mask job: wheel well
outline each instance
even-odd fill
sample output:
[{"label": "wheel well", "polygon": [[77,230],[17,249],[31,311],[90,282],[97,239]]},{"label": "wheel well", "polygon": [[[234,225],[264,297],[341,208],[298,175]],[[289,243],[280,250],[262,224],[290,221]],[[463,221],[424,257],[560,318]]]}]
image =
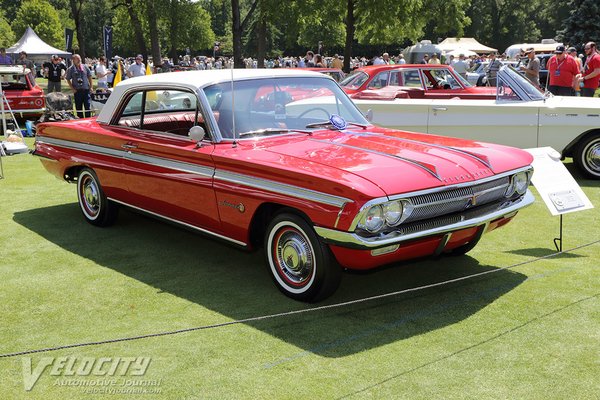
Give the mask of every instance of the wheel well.
[{"label": "wheel well", "polygon": [[85,168],[85,166],[79,165],[77,166],[72,166],[68,168],[65,170],[63,175],[64,179],[68,182],[76,182],[78,176],[81,169]]},{"label": "wheel well", "polygon": [[563,158],[564,157],[573,157],[573,154],[578,144],[583,140],[593,135],[600,134],[600,129],[593,129],[583,133],[576,138],[567,145],[562,153]]},{"label": "wheel well", "polygon": [[264,236],[266,232],[266,229],[273,217],[278,214],[284,212],[294,214],[306,220],[309,224],[313,225],[309,217],[304,213],[297,209],[275,203],[264,203],[259,206],[254,215],[250,224],[249,233],[249,241],[252,248],[258,248],[263,244]]}]

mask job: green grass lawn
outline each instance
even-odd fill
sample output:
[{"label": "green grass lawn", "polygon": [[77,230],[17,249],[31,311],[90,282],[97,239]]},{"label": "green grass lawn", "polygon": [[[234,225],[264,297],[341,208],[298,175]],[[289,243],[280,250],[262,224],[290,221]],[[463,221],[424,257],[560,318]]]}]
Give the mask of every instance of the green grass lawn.
[{"label": "green grass lawn", "polygon": [[[555,252],[552,240],[558,233],[558,217],[552,217],[540,199],[504,228],[486,235],[474,250],[464,257],[412,262],[366,274],[345,274],[339,290],[326,304],[418,286],[527,261],[532,262],[469,281],[352,306],[168,336],[57,351],[31,355],[33,368],[45,357],[151,357],[151,362],[144,376],[116,376],[119,384],[126,379],[155,383],[161,394],[98,395],[94,398],[245,399],[600,399],[600,243],[540,261],[535,258]],[[218,323],[308,307],[282,296],[271,282],[261,253],[246,253],[198,235],[128,211],[122,211],[115,227],[95,228],[84,221],[77,204],[75,186],[56,180],[30,155],[3,157],[5,179],[0,180],[0,316],[0,353],[123,337]],[[86,397],[85,384],[105,377],[53,375],[48,367],[30,392],[24,391],[23,356],[0,359],[0,399],[78,399]],[[600,239],[599,208],[564,216],[565,250]],[[600,207],[600,183],[583,179],[573,172],[596,207]],[[60,386],[70,377],[78,386]]]}]

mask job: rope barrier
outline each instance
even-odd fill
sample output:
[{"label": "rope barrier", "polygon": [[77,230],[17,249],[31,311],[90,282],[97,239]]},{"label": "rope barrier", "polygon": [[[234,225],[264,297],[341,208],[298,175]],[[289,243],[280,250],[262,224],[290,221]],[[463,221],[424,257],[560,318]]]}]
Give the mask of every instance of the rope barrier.
[{"label": "rope barrier", "polygon": [[0,358],[8,358],[32,354],[82,347],[92,346],[137,340],[178,334],[196,331],[219,328],[244,323],[260,321],[282,317],[338,308],[385,298],[442,286],[471,279],[482,276],[510,269],[578,250],[587,247],[600,243],[600,239],[567,250],[553,253],[507,266],[468,275],[439,282],[362,298],[326,305],[304,309],[271,314],[241,319],[220,323],[147,334],[88,342],[77,343],[37,349],[27,350],[9,353],[0,354]]}]

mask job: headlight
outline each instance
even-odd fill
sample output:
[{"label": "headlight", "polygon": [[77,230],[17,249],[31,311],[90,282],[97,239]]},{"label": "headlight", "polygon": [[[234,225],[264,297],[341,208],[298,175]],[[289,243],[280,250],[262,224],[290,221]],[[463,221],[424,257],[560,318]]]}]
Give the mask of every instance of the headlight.
[{"label": "headlight", "polygon": [[527,190],[529,182],[529,176],[528,172],[524,171],[525,172],[520,172],[516,174],[513,178],[515,190],[518,194],[523,195]]},{"label": "headlight", "polygon": [[384,216],[386,224],[390,226],[394,226],[398,224],[402,218],[403,210],[403,203],[400,201],[392,201],[384,204]]},{"label": "headlight", "polygon": [[505,193],[505,197],[512,197],[516,191],[519,195],[523,195],[527,190],[530,180],[533,171],[523,171],[511,176],[509,185]]},{"label": "headlight", "polygon": [[372,233],[376,232],[382,228],[385,222],[382,208],[379,204],[370,208],[366,214],[361,225],[363,225],[363,228]]}]

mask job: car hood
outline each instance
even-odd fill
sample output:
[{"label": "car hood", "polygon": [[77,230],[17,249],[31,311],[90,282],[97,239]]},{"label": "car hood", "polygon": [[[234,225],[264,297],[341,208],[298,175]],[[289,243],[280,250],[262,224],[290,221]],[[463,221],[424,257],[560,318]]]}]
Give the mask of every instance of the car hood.
[{"label": "car hood", "polygon": [[319,131],[301,140],[262,140],[259,146],[264,151],[275,153],[288,160],[295,160],[298,166],[305,170],[311,165],[323,165],[362,177],[376,185],[388,195],[462,183],[489,177],[499,173],[529,165],[532,159],[528,153],[514,148],[425,134],[418,134],[373,127],[364,130],[360,128],[341,131]]}]

